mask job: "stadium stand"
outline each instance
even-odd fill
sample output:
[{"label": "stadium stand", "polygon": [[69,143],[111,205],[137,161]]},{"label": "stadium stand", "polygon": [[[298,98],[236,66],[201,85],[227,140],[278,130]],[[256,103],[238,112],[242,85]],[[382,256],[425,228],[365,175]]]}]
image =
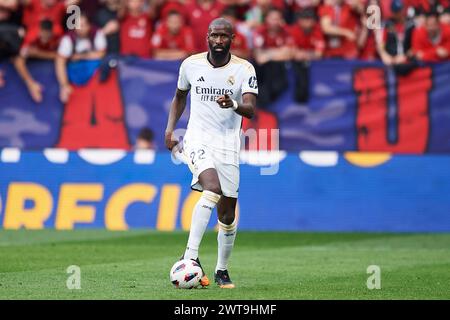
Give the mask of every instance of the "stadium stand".
[{"label": "stadium stand", "polygon": [[[146,79],[139,85],[154,84],[160,75],[172,76],[180,61],[189,55],[206,50],[205,36],[208,23],[214,18],[223,16],[233,22],[237,33],[232,53],[251,61],[257,70],[260,90],[258,101],[261,117],[251,122],[244,123],[244,127],[283,128],[285,135],[281,137],[282,145],[292,149],[307,146],[325,148],[357,149],[354,144],[320,143],[294,143],[292,148],[292,140],[303,141],[301,128],[309,124],[307,115],[321,105],[327,90],[321,80],[324,65],[337,77],[352,77],[354,84],[344,88],[335,84],[331,86],[335,94],[348,91],[369,92],[370,88],[360,88],[359,77],[364,72],[354,73],[361,63],[378,67],[385,64],[396,76],[417,78],[417,74],[427,75],[426,71],[417,71],[419,67],[431,62],[445,63],[450,60],[450,1],[404,0],[215,0],[7,0],[0,5],[0,42],[1,51],[0,82],[4,102],[21,93],[28,91],[27,106],[55,105],[62,120],[61,133],[41,145],[48,147],[64,146],[74,149],[86,146],[131,148],[138,133],[126,134],[127,118],[133,118],[137,108],[130,104],[126,81],[130,79]],[[65,11],[72,5],[79,6],[91,25],[89,33],[81,40],[69,26],[72,16]],[[64,133],[70,124],[69,118],[82,122],[89,127],[107,126],[105,135],[90,133],[83,139],[83,134],[68,134],[84,142],[74,143]],[[160,131],[166,112],[163,106],[154,107],[150,102],[145,108],[153,119],[141,125],[151,127],[155,133],[155,145],[161,144]],[[116,129],[120,134],[115,143],[108,142],[88,143],[89,136],[110,137]],[[62,66],[53,76],[53,60],[57,66],[62,55],[67,61],[67,75],[61,75]],[[21,145],[4,138],[0,144],[4,147]],[[27,138],[24,146],[36,148],[35,140]],[[379,82],[388,81],[383,70]],[[164,102],[163,98],[153,97],[152,101]],[[63,104],[54,101],[55,96],[60,97]],[[93,48],[97,48],[99,55],[92,54]],[[295,115],[285,121],[285,114]],[[70,115],[70,110],[76,110],[77,115]],[[434,66],[443,71],[447,67]],[[345,76],[338,73],[345,68]],[[8,88],[9,81],[16,85]],[[76,51],[73,55],[68,45]],[[143,66],[139,71],[135,66]]]}]

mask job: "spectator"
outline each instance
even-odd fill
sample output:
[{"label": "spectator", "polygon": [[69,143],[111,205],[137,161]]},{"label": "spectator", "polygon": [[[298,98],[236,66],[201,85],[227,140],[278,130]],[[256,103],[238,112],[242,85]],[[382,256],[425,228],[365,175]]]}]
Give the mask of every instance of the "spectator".
[{"label": "spectator", "polygon": [[41,103],[43,98],[42,96],[43,86],[32,77],[27,67],[26,62],[29,58],[35,59],[54,60],[58,54],[56,54],[59,43],[59,38],[53,34],[53,23],[49,20],[43,20],[40,25],[40,31],[36,39],[28,38],[28,43],[24,43],[19,55],[14,59],[15,68],[26,85],[32,99],[37,103]]},{"label": "spectator", "polygon": [[124,122],[124,107],[121,99],[118,75],[116,70],[109,70],[107,77],[102,77],[104,62],[103,58],[106,52],[107,46],[106,38],[101,30],[96,29],[90,22],[88,17],[84,12],[80,19],[80,28],[64,36],[58,49],[58,56],[56,62],[56,73],[60,88],[60,99],[65,104],[60,129],[59,140],[56,147],[72,150],[91,147],[116,148],[129,148]]},{"label": "spectator", "polygon": [[183,16],[177,11],[172,11],[167,16],[165,20],[160,24],[152,38],[152,45],[154,49],[154,59],[173,60],[182,60],[195,51],[193,33],[190,27],[185,25]]},{"label": "spectator", "polygon": [[158,0],[156,1],[152,1],[152,3],[156,3],[161,2],[158,8],[154,10],[157,11],[156,16],[158,20],[163,21],[165,20],[169,13],[173,11],[177,11],[183,16],[184,20],[184,21],[188,21],[188,14],[186,10],[187,1],[188,2],[192,0]]},{"label": "spectator", "polygon": [[265,23],[255,32],[254,41],[254,53],[256,64],[256,70],[259,83],[260,93],[258,96],[258,104],[263,107],[273,101],[284,91],[287,86],[287,75],[285,63],[291,60],[292,54],[293,40],[286,25],[281,11],[276,8],[271,8],[268,12],[265,18]]},{"label": "spectator", "polygon": [[[56,72],[57,78],[60,88],[60,98],[63,103],[67,102],[73,90],[71,84],[85,84],[92,76],[99,65],[88,62],[102,59],[107,49],[106,38],[100,30],[96,30],[91,24],[87,15],[83,13],[80,18],[80,28],[75,30],[74,32],[70,32],[62,38],[58,50],[58,55],[56,59]],[[66,70],[67,62],[69,62],[69,72]]]},{"label": "spectator", "polygon": [[325,49],[325,39],[320,27],[316,20],[316,16],[313,9],[305,9],[298,12],[296,16],[296,24],[290,28],[291,33],[295,46],[293,57],[294,61],[309,61],[319,59],[322,57]]},{"label": "spectator", "polygon": [[446,8],[450,5],[450,0],[405,0],[405,4],[407,8],[411,8],[413,13],[414,18],[416,27],[422,27],[425,22],[427,13],[434,12],[441,14],[444,10]]},{"label": "spectator", "polygon": [[224,5],[216,0],[192,0],[192,2],[187,5],[188,18],[188,22],[194,33],[194,37],[195,45],[196,52],[203,52],[208,50],[206,37],[208,30],[209,23],[213,20],[219,17],[222,11],[223,11]]},{"label": "spectator", "polygon": [[231,22],[234,27],[234,33],[235,35],[231,49],[231,53],[241,58],[248,60],[250,57],[251,53],[248,45],[246,36],[239,31],[244,29],[251,34],[250,30],[246,29],[246,25],[244,23],[240,23],[236,16],[237,14],[235,8],[231,6],[224,9],[222,13],[222,17]]},{"label": "spectator", "polygon": [[31,41],[28,39],[37,39],[40,29],[40,23],[44,20],[50,20],[53,24],[53,34],[56,36],[62,36],[64,32],[63,23],[66,13],[67,6],[78,4],[80,0],[67,0],[63,1],[57,0],[21,0],[24,6],[23,15],[23,19],[22,21],[27,31],[25,42]]},{"label": "spectator", "polygon": [[53,33],[53,24],[51,20],[43,20],[40,24],[40,30],[35,39],[28,38],[28,42],[25,41],[21,49],[21,56],[27,58],[41,59],[48,60],[52,60],[56,58],[56,52],[61,38]]},{"label": "spectator", "polygon": [[406,9],[406,14],[404,11],[404,16],[412,19],[414,22],[415,27],[423,26],[424,24],[425,17],[425,13],[420,7],[419,9],[419,4],[421,0],[404,0]]},{"label": "spectator", "polygon": [[403,13],[403,4],[401,0],[393,0],[391,4],[391,17],[386,22],[377,46],[378,54],[385,65],[398,65],[406,63],[410,54],[412,36],[414,28],[414,24],[412,20],[407,20]]},{"label": "spectator", "polygon": [[319,7],[320,25],[321,23],[322,30],[326,37],[326,45],[325,56],[328,57],[353,59],[358,57],[357,37],[357,33],[360,26],[359,14],[363,12],[359,2],[355,1],[350,5],[343,0],[329,0]]},{"label": "spectator", "polygon": [[270,61],[288,61],[291,57],[291,49],[293,44],[293,40],[289,32],[288,27],[285,22],[281,10],[272,7],[266,15],[264,25],[257,29],[254,36],[255,57],[257,64],[264,64]]},{"label": "spectator", "polygon": [[318,26],[314,9],[310,8],[311,9],[305,9],[297,13],[296,24],[291,27],[291,33],[295,46],[293,52],[293,63],[296,76],[296,84],[295,97],[296,101],[303,103],[308,101],[309,77],[309,66],[311,61],[314,60],[320,59],[323,55],[325,47],[325,40],[319,25]]},{"label": "spectator", "polygon": [[[379,0],[369,0],[366,4],[365,8],[361,15],[361,28],[357,38],[357,44],[359,52],[358,58],[362,60],[373,61],[378,60],[377,43],[381,35],[380,30],[376,28],[379,26],[368,26],[369,21],[368,9],[372,6],[376,6],[381,9]],[[382,15],[377,23],[381,24]],[[369,12],[371,15],[374,12]],[[400,0],[393,0],[398,1]]]},{"label": "spectator", "polygon": [[440,24],[439,19],[439,15],[435,12],[431,12],[426,15],[425,25],[414,30],[412,38],[412,48],[414,56],[420,61],[427,62],[434,62],[447,61],[449,60],[450,46],[450,27]]},{"label": "spectator", "polygon": [[140,149],[155,150],[154,135],[153,131],[149,128],[143,128],[139,133],[135,145],[135,149]]},{"label": "spectator", "polygon": [[8,3],[4,3],[0,4],[0,60],[7,59],[16,56],[19,52],[22,41],[23,40],[24,32],[23,28],[22,28],[14,22],[13,15],[14,11],[17,10],[18,1],[11,1]]},{"label": "spectator", "polygon": [[153,29],[151,17],[151,11],[145,11],[145,4],[143,0],[126,0],[126,6],[125,13],[120,24],[120,51],[122,55],[131,55],[143,58],[150,58],[152,53],[151,40]]},{"label": "spectator", "polygon": [[317,13],[317,9],[321,1],[322,0],[287,0],[286,2],[288,7],[287,14],[287,21],[294,23],[297,19],[298,18],[297,13],[304,10],[308,9],[309,10],[313,10],[316,15]]},{"label": "spectator", "polygon": [[119,32],[120,28],[119,21],[119,11],[121,8],[121,0],[104,0],[104,4],[98,11],[95,17],[96,24],[100,27],[107,40],[107,54],[119,54],[120,50],[120,39]]},{"label": "spectator", "polygon": [[442,13],[444,9],[450,5],[450,1],[448,0],[417,0],[413,2],[413,5],[415,9],[417,14],[421,14],[425,15],[428,13],[433,12]]}]

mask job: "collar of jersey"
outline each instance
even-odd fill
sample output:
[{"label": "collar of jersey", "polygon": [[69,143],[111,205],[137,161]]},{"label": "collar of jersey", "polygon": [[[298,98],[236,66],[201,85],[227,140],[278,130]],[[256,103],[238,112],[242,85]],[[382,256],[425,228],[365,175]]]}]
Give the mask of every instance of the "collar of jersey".
[{"label": "collar of jersey", "polygon": [[223,68],[227,66],[231,63],[232,59],[232,54],[230,54],[230,58],[228,62],[224,65],[219,67],[216,67],[209,61],[208,56],[209,52],[206,52],[205,59],[206,59],[208,64],[214,69],[218,69]]}]

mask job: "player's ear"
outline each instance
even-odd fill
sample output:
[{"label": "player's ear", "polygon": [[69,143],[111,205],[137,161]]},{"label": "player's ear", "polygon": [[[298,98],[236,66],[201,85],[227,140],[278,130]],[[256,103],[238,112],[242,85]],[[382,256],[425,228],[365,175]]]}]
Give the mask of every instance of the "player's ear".
[{"label": "player's ear", "polygon": [[231,36],[231,42],[234,42],[235,36],[234,32]]}]

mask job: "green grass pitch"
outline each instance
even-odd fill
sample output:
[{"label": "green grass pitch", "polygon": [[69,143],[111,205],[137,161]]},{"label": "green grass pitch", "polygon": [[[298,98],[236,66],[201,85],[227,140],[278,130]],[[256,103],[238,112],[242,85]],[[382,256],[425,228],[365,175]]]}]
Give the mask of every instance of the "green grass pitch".
[{"label": "green grass pitch", "polygon": [[[230,265],[230,274],[238,287],[233,290],[220,289],[213,284],[208,289],[180,290],[174,289],[168,279],[168,273],[172,265],[183,252],[188,234],[183,232],[167,233],[148,231],[110,232],[102,230],[80,230],[63,232],[50,230],[38,231],[4,231],[0,232],[0,299],[221,299],[450,299],[450,234],[375,234],[353,233],[285,233],[239,232]],[[217,245],[214,232],[208,232],[203,240],[200,253],[202,263],[211,279],[216,260]],[[69,275],[66,271],[69,265],[78,265],[81,269],[81,290],[67,290],[66,282]],[[381,269],[381,289],[369,290],[366,285],[368,265],[378,265]]]}]

